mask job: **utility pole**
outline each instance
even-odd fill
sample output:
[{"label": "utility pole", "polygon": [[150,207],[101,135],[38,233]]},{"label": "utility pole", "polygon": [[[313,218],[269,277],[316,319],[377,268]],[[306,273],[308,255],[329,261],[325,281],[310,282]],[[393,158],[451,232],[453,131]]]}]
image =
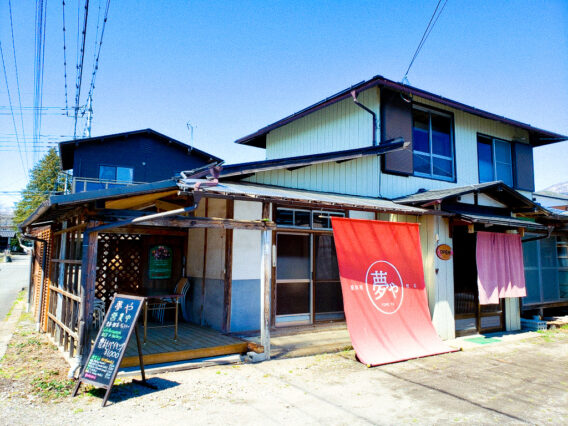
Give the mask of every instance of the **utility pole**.
[{"label": "utility pole", "polygon": [[86,112],[87,116],[86,121],[87,119],[85,128],[83,132],[83,137],[91,138],[91,129],[93,113],[92,104],[92,98],[89,94],[89,96],[87,100],[87,107],[86,105],[87,110]]},{"label": "utility pole", "polygon": [[190,144],[189,144],[192,149],[193,149],[194,137],[194,126],[188,121],[186,124],[187,127],[190,132]]}]

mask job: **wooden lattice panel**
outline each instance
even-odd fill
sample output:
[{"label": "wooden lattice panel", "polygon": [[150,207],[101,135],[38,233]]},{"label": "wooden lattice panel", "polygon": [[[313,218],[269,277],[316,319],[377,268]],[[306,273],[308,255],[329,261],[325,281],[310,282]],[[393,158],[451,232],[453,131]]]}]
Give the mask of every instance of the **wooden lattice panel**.
[{"label": "wooden lattice panel", "polygon": [[51,254],[51,231],[49,227],[44,227],[33,233],[34,236],[43,240],[48,241],[45,254],[46,258],[45,267],[45,273],[42,275],[43,269],[44,243],[37,241],[34,244],[34,250],[35,256],[32,277],[34,297],[33,298],[33,311],[36,316],[41,312],[39,323],[43,325],[47,308],[49,280],[49,261]]},{"label": "wooden lattice panel", "polygon": [[141,239],[140,235],[134,234],[99,234],[98,244],[97,269],[95,297],[104,301],[107,308],[109,307],[111,297],[117,292],[132,293],[139,293],[142,283],[141,265],[142,249]]}]

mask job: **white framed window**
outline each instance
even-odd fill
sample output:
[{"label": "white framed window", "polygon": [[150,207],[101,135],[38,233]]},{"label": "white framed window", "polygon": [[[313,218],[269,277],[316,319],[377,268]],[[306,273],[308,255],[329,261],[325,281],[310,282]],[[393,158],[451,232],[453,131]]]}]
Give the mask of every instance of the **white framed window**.
[{"label": "white framed window", "polygon": [[453,137],[453,115],[414,105],[413,108],[413,153],[414,175],[442,180],[453,181],[455,178],[455,159]]},{"label": "white framed window", "polygon": [[131,168],[115,166],[99,165],[99,180],[104,181],[109,181],[125,183],[133,183],[133,169]]},{"label": "white framed window", "polygon": [[513,187],[514,183],[513,176],[514,168],[512,150],[512,144],[507,141],[482,135],[478,135],[478,161],[479,181],[480,183],[500,180],[509,186]]}]

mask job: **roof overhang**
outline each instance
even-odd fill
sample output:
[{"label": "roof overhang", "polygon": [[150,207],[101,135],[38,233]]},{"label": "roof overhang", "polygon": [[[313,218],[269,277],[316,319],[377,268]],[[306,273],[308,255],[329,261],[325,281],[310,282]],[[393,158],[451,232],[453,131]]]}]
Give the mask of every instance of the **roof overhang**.
[{"label": "roof overhang", "polygon": [[515,229],[522,228],[537,231],[547,231],[547,226],[531,221],[512,217],[496,215],[490,215],[474,214],[470,212],[461,212],[456,210],[452,212],[456,217],[470,223],[477,224],[481,224],[493,226],[501,226]]},{"label": "roof overhang", "polygon": [[[356,196],[352,195],[295,189],[268,185],[253,184],[246,182],[223,182],[213,186],[201,186],[199,189],[205,196],[247,201],[268,202],[308,207],[315,209],[321,208],[332,209],[347,209],[413,215],[451,215],[446,213],[409,206],[401,205],[388,200],[371,197]],[[179,186],[182,191],[193,191],[196,185],[203,180],[188,179],[179,181]]]},{"label": "roof overhang", "polygon": [[437,204],[441,204],[446,201],[460,197],[467,194],[484,194],[506,205],[515,211],[534,212],[547,213],[547,211],[539,205],[507,185],[501,181],[495,181],[486,183],[451,188],[440,190],[434,190],[421,192],[396,199],[397,203],[422,207],[428,207]]},{"label": "roof overhang", "polygon": [[380,145],[354,149],[333,152],[275,159],[244,163],[223,166],[220,176],[222,178],[232,177],[246,175],[264,171],[283,169],[292,170],[321,163],[332,162],[342,162],[373,155],[378,155],[406,148],[410,144],[401,138],[398,138],[381,143]]},{"label": "roof overhang", "polygon": [[251,134],[236,140],[235,143],[257,147],[266,148],[266,135],[271,131],[340,101],[351,98],[351,91],[361,92],[373,87],[384,87],[408,95],[422,98],[484,118],[496,121],[529,131],[531,145],[538,146],[568,140],[567,136],[537,128],[530,125],[479,109],[417,88],[390,80],[380,76],[376,76],[369,80],[358,83],[323,100],[269,125]]}]

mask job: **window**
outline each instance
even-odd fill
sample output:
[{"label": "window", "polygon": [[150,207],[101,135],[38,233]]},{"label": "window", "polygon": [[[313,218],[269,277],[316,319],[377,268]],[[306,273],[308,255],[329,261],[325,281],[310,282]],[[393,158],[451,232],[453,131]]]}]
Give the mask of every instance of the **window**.
[{"label": "window", "polygon": [[523,243],[523,252],[527,295],[523,300],[524,304],[548,302],[552,302],[568,298],[568,240],[563,238],[551,237],[547,238]]},{"label": "window", "polygon": [[513,167],[512,144],[506,141],[481,135],[478,135],[478,158],[479,180],[480,183],[500,180],[511,187],[514,185],[513,178]]},{"label": "window", "polygon": [[343,217],[346,215],[342,212],[324,211],[314,211],[293,209],[281,208],[277,208],[275,223],[279,226],[286,227],[316,229],[331,229],[331,217]]},{"label": "window", "polygon": [[414,174],[417,176],[429,177],[444,180],[454,180],[454,154],[452,132],[452,116],[415,106],[413,109],[413,152]]},{"label": "window", "polygon": [[133,183],[133,169],[131,168],[112,166],[107,166],[101,165],[99,169],[99,179],[102,181],[113,181],[127,183]]}]

